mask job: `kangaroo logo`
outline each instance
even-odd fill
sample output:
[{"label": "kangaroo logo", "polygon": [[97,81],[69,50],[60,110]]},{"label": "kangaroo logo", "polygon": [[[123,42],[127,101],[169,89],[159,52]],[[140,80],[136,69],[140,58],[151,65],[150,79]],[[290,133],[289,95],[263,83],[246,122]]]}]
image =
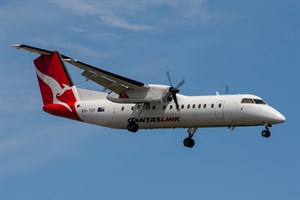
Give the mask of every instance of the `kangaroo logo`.
[{"label": "kangaroo logo", "polygon": [[59,96],[63,95],[65,91],[72,89],[71,87],[65,84],[63,84],[64,87],[62,88],[58,82],[53,78],[44,74],[41,72],[36,68],[36,71],[38,76],[43,82],[49,86],[52,91],[53,97],[53,104],[59,104],[65,107],[71,112],[73,112],[72,111],[71,107],[67,104],[57,99],[57,96]]}]

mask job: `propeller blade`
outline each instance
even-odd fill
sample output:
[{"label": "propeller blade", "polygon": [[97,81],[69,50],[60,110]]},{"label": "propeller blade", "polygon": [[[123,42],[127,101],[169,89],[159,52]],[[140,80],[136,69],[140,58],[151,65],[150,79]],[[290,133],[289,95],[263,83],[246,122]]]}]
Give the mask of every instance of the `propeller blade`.
[{"label": "propeller blade", "polygon": [[184,78],[177,86],[176,88],[178,88],[182,86],[185,82]]},{"label": "propeller blade", "polygon": [[178,88],[182,86],[185,82],[184,78],[177,86],[178,87],[173,87],[173,86],[171,78],[169,71],[166,71],[166,73],[168,80],[170,84],[169,91],[169,93],[170,91],[169,96],[171,92],[172,96],[172,97],[176,106],[176,108],[179,112],[179,109],[180,111],[178,101],[177,99],[177,95],[175,94],[179,93],[179,89]]},{"label": "propeller blade", "polygon": [[172,96],[176,106],[176,108],[179,112],[179,106],[177,98],[176,93],[172,93]]},{"label": "propeller blade", "polygon": [[166,71],[166,73],[168,78],[169,84],[170,82],[171,87],[173,87],[170,75],[169,71]]}]

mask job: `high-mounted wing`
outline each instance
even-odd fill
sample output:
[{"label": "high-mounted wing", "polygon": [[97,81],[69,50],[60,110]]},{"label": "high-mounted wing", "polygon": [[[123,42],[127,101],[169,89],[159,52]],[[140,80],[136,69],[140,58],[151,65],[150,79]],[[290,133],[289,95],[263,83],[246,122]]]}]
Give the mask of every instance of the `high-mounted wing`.
[{"label": "high-mounted wing", "polygon": [[[81,74],[89,80],[91,80],[104,87],[119,95],[128,90],[135,90],[142,89],[145,85],[144,83],[133,80],[113,73],[100,69],[82,62],[77,60],[61,54],[61,56],[62,60],[79,68],[85,71]],[[54,52],[51,51],[38,48],[26,45],[15,44],[10,46],[17,48],[18,49],[23,49],[25,50],[43,55],[50,55]]]},{"label": "high-mounted wing", "polygon": [[62,60],[79,68],[84,70],[85,71],[81,74],[89,80],[91,80],[104,87],[116,93],[116,94],[120,94],[128,90],[137,90],[142,88],[145,84],[125,77],[106,71],[76,60],[66,56],[62,55]]}]

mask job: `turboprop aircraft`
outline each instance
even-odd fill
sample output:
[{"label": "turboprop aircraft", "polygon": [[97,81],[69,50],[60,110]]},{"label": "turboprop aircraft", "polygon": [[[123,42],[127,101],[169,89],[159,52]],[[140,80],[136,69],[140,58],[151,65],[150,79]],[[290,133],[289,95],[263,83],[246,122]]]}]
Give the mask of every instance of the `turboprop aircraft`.
[{"label": "turboprop aircraft", "polygon": [[[255,95],[248,94],[228,95],[220,95],[217,91],[216,95],[206,96],[186,96],[179,93],[179,87],[184,84],[184,80],[179,83],[175,88],[172,84],[170,75],[167,71],[167,75],[170,85],[147,84],[118,75],[84,63],[77,60],[61,54],[59,52],[46,50],[26,45],[14,44],[12,47],[29,51],[40,55],[34,62],[43,102],[43,110],[48,113],[57,116],[98,125],[118,129],[126,129],[131,132],[136,132],[140,129],[181,128],[187,128],[188,135],[183,142],[184,146],[192,148],[195,143],[193,136],[196,132],[198,128],[209,127],[227,127],[233,130],[235,127],[248,126],[264,126],[265,128],[260,134],[267,139],[271,134],[269,128],[274,124],[282,123],[287,119],[279,112],[270,106],[261,98]],[[110,91],[106,92],[93,91],[85,89],[76,88],[64,63],[68,63],[78,68],[84,70],[81,75]]]}]

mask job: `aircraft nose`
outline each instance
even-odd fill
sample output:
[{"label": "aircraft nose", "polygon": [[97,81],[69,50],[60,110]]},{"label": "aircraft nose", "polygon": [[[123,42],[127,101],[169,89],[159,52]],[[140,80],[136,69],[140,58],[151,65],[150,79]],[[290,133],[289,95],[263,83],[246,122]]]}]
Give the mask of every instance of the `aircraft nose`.
[{"label": "aircraft nose", "polygon": [[264,108],[260,108],[263,109],[260,111],[263,111],[258,114],[259,115],[262,123],[267,124],[277,124],[282,123],[286,121],[286,118],[278,111],[272,107],[270,106],[265,106]]},{"label": "aircraft nose", "polygon": [[279,111],[276,115],[275,119],[278,123],[282,123],[286,121],[286,119]]},{"label": "aircraft nose", "polygon": [[286,121],[286,118],[278,111],[274,109],[272,109],[272,118],[271,116],[273,124],[275,124],[282,123]]}]

